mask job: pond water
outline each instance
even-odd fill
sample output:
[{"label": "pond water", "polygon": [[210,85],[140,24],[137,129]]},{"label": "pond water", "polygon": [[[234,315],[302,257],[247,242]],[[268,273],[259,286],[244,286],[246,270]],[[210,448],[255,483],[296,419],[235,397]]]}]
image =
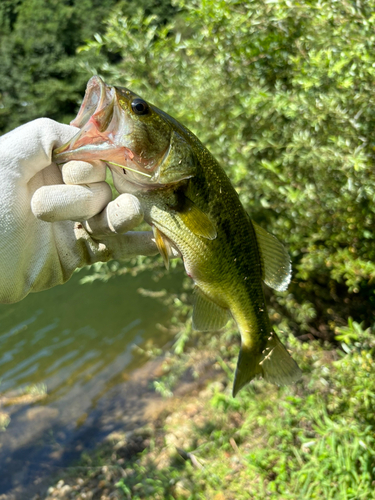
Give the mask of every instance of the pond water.
[{"label": "pond water", "polygon": [[[85,449],[91,447],[105,435],[117,428],[125,428],[135,417],[141,420],[142,410],[140,403],[142,393],[153,390],[149,380],[142,386],[143,376],[139,371],[147,358],[134,351],[134,344],[145,348],[152,339],[153,346],[162,347],[171,339],[166,329],[158,328],[156,324],[167,324],[172,310],[156,299],[138,294],[139,287],[157,291],[165,288],[168,292],[177,292],[182,283],[182,271],[174,271],[155,283],[151,270],[135,276],[127,275],[114,278],[105,283],[98,281],[84,285],[78,284],[83,275],[81,270],[67,284],[36,294],[31,294],[22,301],[13,305],[0,305],[0,418],[11,418],[5,431],[0,432],[0,495],[13,495],[8,498],[30,498],[31,488],[58,467],[65,467]],[[134,377],[138,370],[141,376]]]}]

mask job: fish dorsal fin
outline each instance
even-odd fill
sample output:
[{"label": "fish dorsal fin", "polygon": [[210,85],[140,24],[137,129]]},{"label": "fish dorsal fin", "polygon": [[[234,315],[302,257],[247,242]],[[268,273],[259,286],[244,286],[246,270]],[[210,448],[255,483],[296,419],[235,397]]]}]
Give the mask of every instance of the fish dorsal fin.
[{"label": "fish dorsal fin", "polygon": [[268,286],[278,291],[283,291],[287,289],[291,279],[291,264],[288,252],[275,236],[272,235],[253,221],[251,221],[255,231],[262,262],[263,274],[262,278]]},{"label": "fish dorsal fin", "polygon": [[200,331],[212,331],[221,329],[225,326],[229,318],[229,313],[228,309],[223,308],[215,303],[206,296],[198,286],[195,286],[194,291],[194,307],[192,319],[193,323],[193,328]]},{"label": "fish dorsal fin", "polygon": [[295,362],[277,336],[275,332],[270,332],[264,351],[260,352],[257,348],[250,348],[243,344],[241,347],[236,370],[232,394],[235,396],[239,390],[257,376],[261,376],[268,382],[278,385],[289,385],[300,379],[302,373],[296,362]]},{"label": "fish dorsal fin", "polygon": [[171,246],[168,240],[160,231],[155,225],[152,226],[155,242],[160,253],[163,259],[165,266],[168,271],[169,268],[169,258],[173,256],[173,254]]},{"label": "fish dorsal fin", "polygon": [[217,232],[213,223],[207,215],[192,201],[181,193],[179,203],[179,207],[175,210],[178,212],[179,216],[188,229],[196,235],[211,240],[215,239],[217,236]]}]

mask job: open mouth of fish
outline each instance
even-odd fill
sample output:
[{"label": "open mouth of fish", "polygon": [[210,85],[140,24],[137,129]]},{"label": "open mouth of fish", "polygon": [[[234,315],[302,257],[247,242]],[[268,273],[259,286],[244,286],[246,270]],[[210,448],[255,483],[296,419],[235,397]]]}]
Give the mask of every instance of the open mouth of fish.
[{"label": "open mouth of fish", "polygon": [[60,165],[72,160],[92,161],[102,160],[112,167],[121,167],[128,175],[127,180],[142,185],[152,183],[153,171],[156,167],[154,162],[146,161],[139,155],[134,154],[129,148],[123,145],[132,134],[133,129],[131,120],[127,119],[118,102],[118,95],[115,87],[106,85],[99,77],[94,76],[89,80],[84,98],[77,116],[70,124],[81,129],[69,142],[54,151],[53,156],[53,161]]}]

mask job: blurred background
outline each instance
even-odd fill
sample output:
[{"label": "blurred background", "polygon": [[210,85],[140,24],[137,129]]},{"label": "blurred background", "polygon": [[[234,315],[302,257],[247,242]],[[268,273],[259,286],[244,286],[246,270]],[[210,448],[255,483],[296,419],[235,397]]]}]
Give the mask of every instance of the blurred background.
[{"label": "blurred background", "polygon": [[[59,446],[75,443],[77,429],[93,415],[95,402],[124,382],[122,370],[130,372],[151,356],[162,353],[169,361],[153,385],[163,396],[170,395],[181,373],[199,378],[207,365],[218,367],[215,381],[198,400],[193,400],[201,419],[185,431],[195,438],[184,446],[205,464],[197,468],[189,458],[176,464],[174,454],[162,439],[152,446],[170,457],[158,468],[146,468],[155,451],[145,444],[142,466],[133,464],[134,475],[116,480],[115,498],[306,498],[375,499],[375,381],[374,348],[375,265],[374,150],[375,2],[321,0],[273,1],[196,0],[190,1],[2,0],[0,7],[0,129],[2,133],[42,115],[67,124],[77,113],[88,78],[97,73],[108,83],[128,87],[176,118],[193,131],[223,165],[251,218],[278,237],[290,251],[294,277],[287,293],[267,292],[270,316],[275,328],[289,345],[305,374],[294,388],[274,388],[258,380],[233,400],[229,394],[240,342],[234,325],[215,335],[195,334],[191,329],[191,286],[178,262],[167,276],[159,259],[139,259],[127,264],[100,265],[77,274],[68,285],[30,297],[18,305],[0,307],[0,344],[0,420],[3,463],[20,448],[19,428],[28,410],[40,406],[59,410],[54,429],[65,429]],[[30,469],[17,483],[1,478],[4,494],[30,479]],[[153,489],[136,488],[146,470]],[[77,412],[63,414],[61,407],[72,404],[78,399]],[[172,432],[168,422],[157,427],[162,436]],[[18,407],[10,399],[33,394]],[[106,433],[95,420],[98,439]],[[142,347],[135,352],[130,346],[135,343]],[[87,380],[96,381],[88,392]]]}]

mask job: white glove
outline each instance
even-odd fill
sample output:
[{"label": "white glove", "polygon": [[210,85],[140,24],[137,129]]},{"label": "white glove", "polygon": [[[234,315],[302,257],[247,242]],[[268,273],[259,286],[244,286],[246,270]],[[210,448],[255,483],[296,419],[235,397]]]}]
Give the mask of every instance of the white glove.
[{"label": "white glove", "polygon": [[138,199],[129,194],[123,194],[111,202],[111,189],[105,182],[106,166],[100,162],[94,165],[82,162],[68,162],[61,169],[51,161],[52,150],[67,142],[77,132],[76,128],[43,118],[23,125],[0,138],[0,303],[11,303],[21,300],[30,292],[40,291],[65,282],[69,279],[76,268],[99,261],[128,258],[137,255],[154,255],[158,253],[150,232],[133,232],[121,234],[139,224],[144,217]]}]

